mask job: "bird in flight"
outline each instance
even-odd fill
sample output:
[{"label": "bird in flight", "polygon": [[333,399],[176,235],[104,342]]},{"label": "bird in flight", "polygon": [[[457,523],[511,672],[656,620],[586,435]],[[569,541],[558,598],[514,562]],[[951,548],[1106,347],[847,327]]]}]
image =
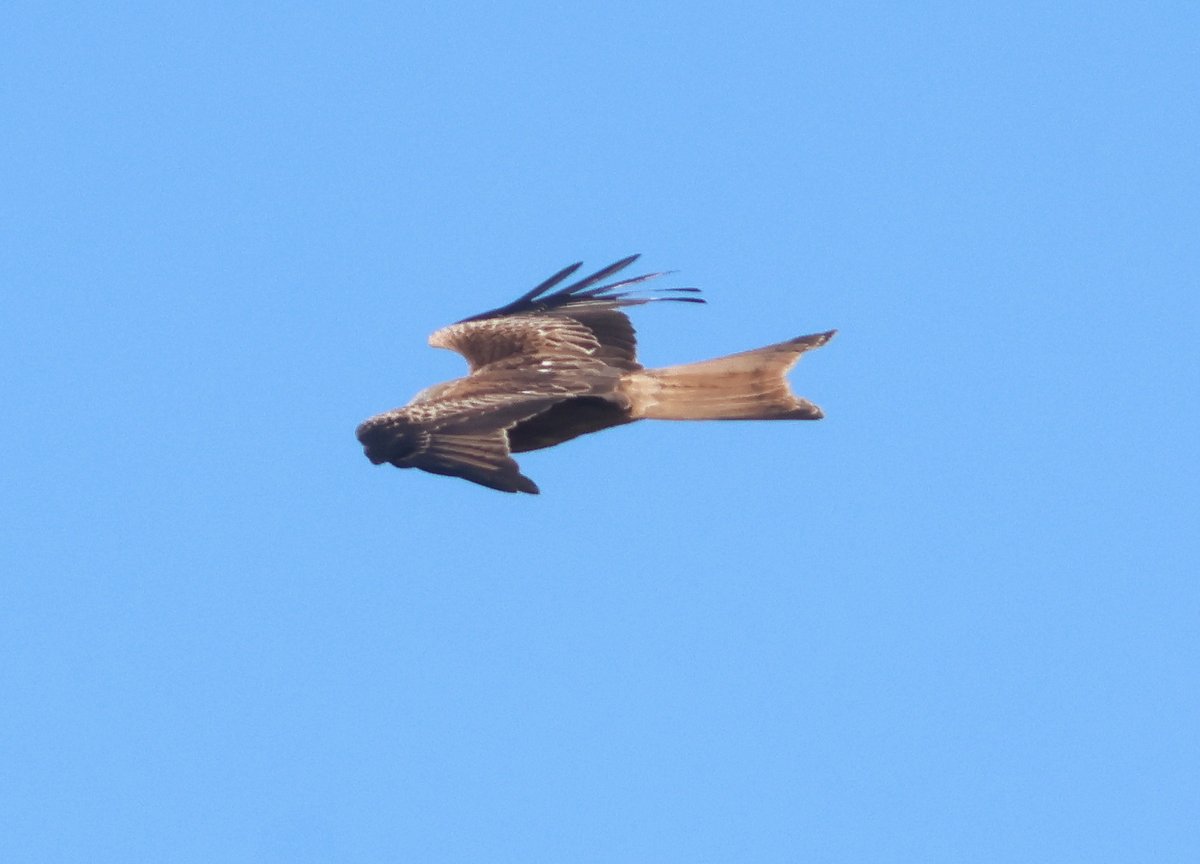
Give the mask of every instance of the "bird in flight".
[{"label": "bird in flight", "polygon": [[703,303],[696,288],[641,289],[640,285],[664,273],[652,273],[603,284],[640,257],[634,254],[559,289],[583,265],[579,262],[561,270],[509,304],[459,321],[431,334],[429,345],[459,352],[470,365],[468,376],[426,388],[406,405],[367,419],[355,431],[370,462],[458,477],[499,491],[538,494],[538,486],[522,473],[510,454],[550,447],[579,436],[644,419],[679,420],[818,420],[824,415],[818,406],[793,394],[785,376],[803,352],[824,345],[836,331],[808,335],[742,353],[695,363],[646,370],[637,360],[635,330],[622,308],[664,301]]}]

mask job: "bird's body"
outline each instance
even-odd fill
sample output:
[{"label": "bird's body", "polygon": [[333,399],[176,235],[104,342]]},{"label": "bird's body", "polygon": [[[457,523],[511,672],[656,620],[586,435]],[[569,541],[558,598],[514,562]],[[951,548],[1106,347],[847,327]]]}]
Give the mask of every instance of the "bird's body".
[{"label": "bird's body", "polygon": [[662,296],[639,296],[625,289],[662,274],[649,274],[605,285],[598,285],[637,258],[633,255],[558,291],[547,293],[582,265],[565,268],[514,302],[441,329],[430,336],[430,345],[460,352],[469,362],[470,375],[425,389],[407,405],[369,418],[355,432],[370,461],[460,477],[500,491],[538,493],[537,485],[522,474],[510,454],[549,447],[581,435],[643,419],[821,419],[819,407],[792,394],[784,375],[804,351],[823,345],[835,331],[806,336],[751,351],[699,363],[648,370],[637,363],[635,330],[621,308],[656,301],[704,302],[689,288],[667,289]]}]

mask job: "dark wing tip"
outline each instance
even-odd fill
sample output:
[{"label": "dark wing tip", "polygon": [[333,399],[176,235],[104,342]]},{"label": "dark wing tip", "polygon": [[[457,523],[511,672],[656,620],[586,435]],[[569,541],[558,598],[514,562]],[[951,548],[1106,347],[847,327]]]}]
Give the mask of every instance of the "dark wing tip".
[{"label": "dark wing tip", "polygon": [[558,284],[573,274],[582,267],[583,262],[579,261],[565,267],[548,278],[523,295],[514,302],[519,303],[530,300],[544,293]]},{"label": "dark wing tip", "polygon": [[518,475],[517,488],[513,491],[519,491],[534,495],[540,494],[540,489],[531,479],[523,475]]},{"label": "dark wing tip", "polygon": [[628,278],[606,284],[600,284],[641,257],[639,253],[623,258],[569,285],[557,287],[583,265],[579,262],[562,269],[512,302],[500,307],[463,319],[460,323],[527,313],[542,313],[565,308],[614,308],[667,300],[683,302],[702,303],[706,301],[697,297],[663,296],[648,296],[644,295],[699,294],[701,289],[690,287],[671,288],[645,291],[621,290],[676,271],[655,272]]}]

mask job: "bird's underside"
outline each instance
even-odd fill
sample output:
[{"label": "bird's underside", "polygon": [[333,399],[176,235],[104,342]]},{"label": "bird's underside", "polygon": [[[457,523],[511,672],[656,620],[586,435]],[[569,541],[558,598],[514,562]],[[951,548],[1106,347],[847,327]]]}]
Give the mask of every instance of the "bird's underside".
[{"label": "bird's underside", "polygon": [[693,288],[641,291],[633,287],[663,274],[653,273],[605,284],[605,280],[635,261],[635,254],[574,283],[552,291],[581,267],[578,263],[564,269],[508,305],[463,320],[433,333],[429,344],[457,351],[469,361],[468,376],[427,388],[405,406],[371,417],[355,432],[371,462],[455,476],[501,491],[537,493],[539,488],[520,471],[511,454],[549,447],[588,433],[644,419],[689,420],[738,420],[821,419],[819,407],[793,394],[785,376],[804,351],[824,345],[836,331],[815,334],[708,361],[649,370],[637,363],[635,331],[622,308],[660,301],[703,303]]}]

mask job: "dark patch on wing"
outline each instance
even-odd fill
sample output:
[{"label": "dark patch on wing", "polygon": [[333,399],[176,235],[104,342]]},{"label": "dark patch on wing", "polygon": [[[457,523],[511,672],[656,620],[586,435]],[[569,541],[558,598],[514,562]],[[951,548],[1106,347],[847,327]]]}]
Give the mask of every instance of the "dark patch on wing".
[{"label": "dark patch on wing", "polygon": [[629,411],[613,401],[598,397],[579,397],[562,401],[542,412],[518,423],[509,430],[508,437],[511,452],[525,452],[552,446],[582,435],[630,422]]}]

